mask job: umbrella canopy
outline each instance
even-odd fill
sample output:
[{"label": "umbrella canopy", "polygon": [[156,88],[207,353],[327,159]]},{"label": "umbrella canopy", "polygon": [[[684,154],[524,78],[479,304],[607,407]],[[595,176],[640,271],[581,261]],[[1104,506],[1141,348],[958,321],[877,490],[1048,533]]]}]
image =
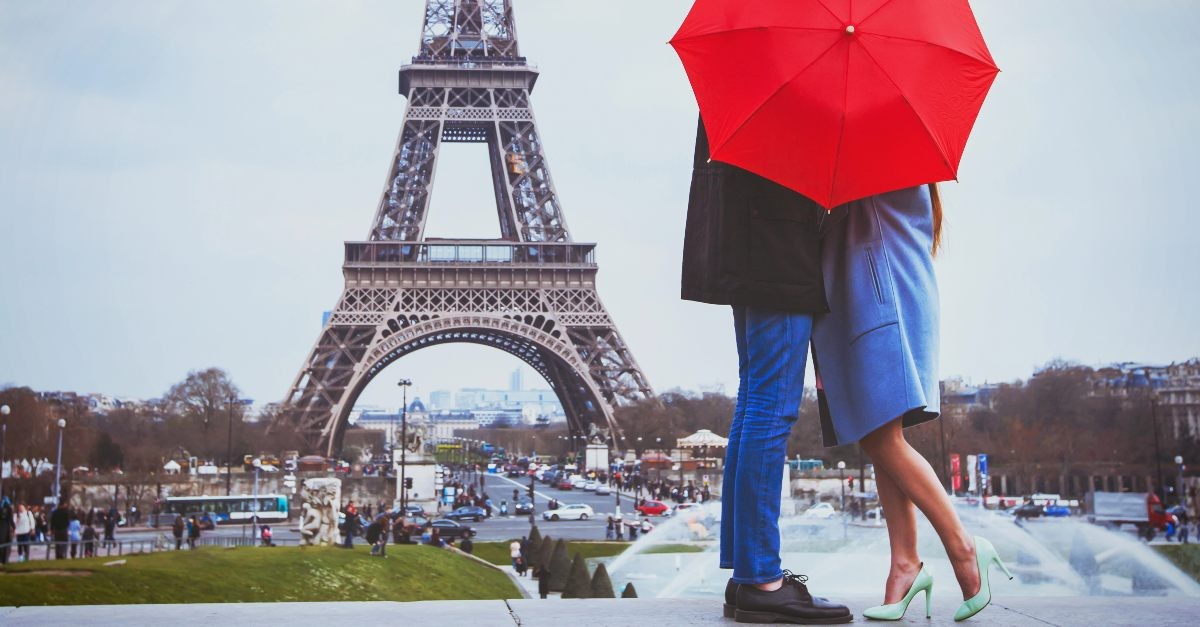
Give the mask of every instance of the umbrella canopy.
[{"label": "umbrella canopy", "polygon": [[955,179],[968,136],[998,70],[986,46],[967,0],[698,0],[671,42],[682,60],[696,96],[710,144],[711,158],[749,170],[801,193],[828,208],[871,195],[926,183]]},{"label": "umbrella canopy", "polygon": [[728,438],[720,436],[707,429],[702,429],[691,435],[677,440],[677,447],[682,448],[723,447],[728,447]]}]

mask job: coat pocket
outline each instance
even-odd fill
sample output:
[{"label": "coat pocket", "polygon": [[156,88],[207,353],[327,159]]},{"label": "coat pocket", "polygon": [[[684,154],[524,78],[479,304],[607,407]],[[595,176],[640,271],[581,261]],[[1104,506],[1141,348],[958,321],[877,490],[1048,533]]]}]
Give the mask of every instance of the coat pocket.
[{"label": "coat pocket", "polygon": [[899,320],[890,265],[886,250],[880,241],[852,247],[847,251],[848,259],[842,287],[845,291],[841,315],[845,315],[851,343],[870,331],[895,323]]},{"label": "coat pocket", "polygon": [[753,208],[750,213],[748,251],[749,269],[755,280],[790,285],[813,285],[816,281],[815,270],[817,265],[815,252],[820,249],[819,235],[813,211],[806,207],[780,206],[764,203]]}]

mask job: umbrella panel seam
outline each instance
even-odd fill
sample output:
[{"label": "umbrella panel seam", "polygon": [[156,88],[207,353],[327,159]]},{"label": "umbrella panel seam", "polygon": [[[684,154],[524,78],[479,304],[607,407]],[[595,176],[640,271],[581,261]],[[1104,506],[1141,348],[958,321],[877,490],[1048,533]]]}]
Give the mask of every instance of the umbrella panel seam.
[{"label": "umbrella panel seam", "polygon": [[860,44],[860,48],[865,52],[870,60],[875,64],[901,97],[904,102],[921,124],[937,149],[938,154],[942,159],[943,163],[953,175],[957,176],[957,169],[951,165],[946,155],[946,149],[935,135],[927,122],[921,114],[908,98],[904,91],[894,80],[888,72],[876,59],[867,47]]},{"label": "umbrella panel seam", "polygon": [[748,122],[752,118],[789,85],[798,79],[806,72],[842,43],[840,39],[824,51],[811,62],[783,83],[760,103],[742,120],[736,126],[720,144],[715,147],[710,147],[710,158],[722,148],[731,141],[733,137],[743,129]]},{"label": "umbrella panel seam", "polygon": [[936,47],[965,57],[973,61],[980,63],[989,68],[999,72],[999,69],[992,60],[981,59],[967,52],[946,45],[925,40],[886,34],[875,32],[862,32],[861,35],[891,39]]}]

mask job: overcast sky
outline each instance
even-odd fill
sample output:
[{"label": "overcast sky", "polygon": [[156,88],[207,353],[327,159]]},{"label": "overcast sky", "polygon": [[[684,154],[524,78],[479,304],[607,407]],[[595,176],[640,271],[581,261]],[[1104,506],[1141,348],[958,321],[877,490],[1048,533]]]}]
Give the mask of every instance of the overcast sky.
[{"label": "overcast sky", "polygon": [[[0,1],[0,383],[155,398],[192,369],[219,365],[257,402],[282,399],[341,291],[342,241],[366,238],[406,104],[395,92],[397,69],[417,51],[421,0]],[[1093,364],[1123,360],[1168,362],[1200,355],[1198,208],[1185,186],[1198,175],[1200,131],[1200,3],[1188,0],[980,0],[972,3],[1001,73],[963,159],[959,183],[946,186],[947,247],[938,262],[943,312],[942,375],[997,381],[1024,377],[1056,356]],[[696,115],[694,100],[676,57],[666,44],[690,6],[685,0],[516,0],[521,51],[543,71],[532,99],[573,238],[598,243],[601,295],[655,388],[718,386],[735,389],[736,367],[730,316],[724,308],[681,302],[678,297],[680,254]],[[445,145],[426,234],[443,237],[499,235],[483,145]],[[412,377],[421,395],[440,388],[505,386],[517,359],[479,346],[443,346],[406,357],[370,386],[363,401],[394,404],[394,378]]]}]

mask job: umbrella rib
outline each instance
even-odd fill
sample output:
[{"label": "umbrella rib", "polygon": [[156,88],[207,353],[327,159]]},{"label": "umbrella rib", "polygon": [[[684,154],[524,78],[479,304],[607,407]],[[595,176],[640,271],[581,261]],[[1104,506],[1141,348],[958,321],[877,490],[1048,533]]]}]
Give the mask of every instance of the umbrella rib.
[{"label": "umbrella rib", "polygon": [[840,154],[845,134],[845,128],[847,116],[849,82],[850,60],[850,46],[846,46],[846,62],[845,66],[842,114],[838,137],[838,143],[834,158],[834,168],[830,181],[830,187],[828,200],[832,205],[840,160]]},{"label": "umbrella rib", "polygon": [[988,67],[999,71],[999,68],[995,65],[993,61],[981,59],[971,54],[943,44],[932,42],[931,41],[872,32],[863,32],[861,36],[877,37],[927,45],[943,49],[983,64]]},{"label": "umbrella rib", "polygon": [[812,61],[783,83],[748,114],[720,144],[714,147],[710,147],[710,157],[714,155],[730,141],[748,122],[752,118],[768,103],[788,86],[802,75],[810,68],[825,57],[831,51],[843,42],[840,39],[819,55]]},{"label": "umbrella rib", "polygon": [[818,27],[784,26],[754,26],[752,27],[746,27],[729,29],[696,35],[691,35],[681,38],[673,39],[668,42],[672,45],[720,35],[743,32],[763,30],[791,30],[814,31],[837,31],[841,30],[840,28]]},{"label": "umbrella rib", "polygon": [[905,103],[915,116],[921,123],[928,135],[935,144],[939,155],[942,159],[944,164],[952,173],[957,174],[956,169],[950,164],[946,155],[946,151],[930,128],[927,122],[920,113],[910,101],[902,88],[896,84],[888,72],[876,59],[870,52],[867,47],[860,44],[860,47],[878,68],[900,95]]},{"label": "umbrella rib", "polygon": [[878,7],[864,18],[858,21],[858,26],[860,27],[864,25],[869,20],[881,10],[889,5],[893,0],[887,0]]}]

